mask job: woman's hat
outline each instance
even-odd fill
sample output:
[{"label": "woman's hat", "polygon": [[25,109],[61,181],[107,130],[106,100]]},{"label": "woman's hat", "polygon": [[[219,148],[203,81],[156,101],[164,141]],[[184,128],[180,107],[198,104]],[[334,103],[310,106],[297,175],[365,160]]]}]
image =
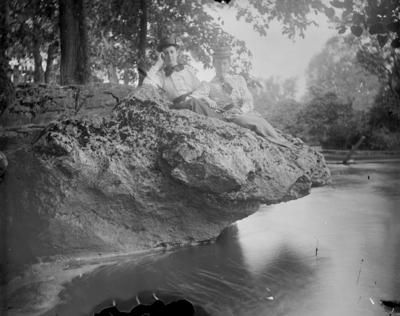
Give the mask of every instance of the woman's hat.
[{"label": "woman's hat", "polygon": [[157,47],[157,49],[160,53],[164,47],[171,46],[175,46],[178,50],[179,46],[176,42],[176,39],[173,37],[167,37],[162,39],[161,39]]},{"label": "woman's hat", "polygon": [[231,47],[224,46],[222,47],[217,47],[213,49],[214,51],[213,57],[218,58],[227,58],[231,56],[232,54],[230,48]]}]

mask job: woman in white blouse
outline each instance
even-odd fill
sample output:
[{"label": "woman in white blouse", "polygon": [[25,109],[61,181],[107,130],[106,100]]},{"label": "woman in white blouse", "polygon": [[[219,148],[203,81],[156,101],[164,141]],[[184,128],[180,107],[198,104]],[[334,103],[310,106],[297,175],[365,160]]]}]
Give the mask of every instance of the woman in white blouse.
[{"label": "woman in white blouse", "polygon": [[182,109],[187,109],[197,113],[203,115],[213,118],[220,118],[220,115],[214,111],[211,107],[207,105],[207,97],[201,100],[190,98],[190,94],[199,87],[200,82],[190,67],[182,64],[178,64],[177,60],[179,47],[174,37],[166,37],[160,41],[157,48],[159,52],[157,61],[149,70],[142,84],[149,84],[162,89],[173,104],[170,108],[179,110]]},{"label": "woman in white blouse", "polygon": [[[239,75],[231,75],[228,73],[230,66],[231,58],[231,53],[229,47],[214,48],[213,64],[217,75],[208,83],[202,82],[199,87],[191,96],[200,100],[208,101],[208,105],[222,115],[225,120],[249,129],[266,138],[276,144],[292,148],[294,145],[278,134],[269,122],[262,118],[261,114],[254,109],[253,102],[253,98],[251,93],[248,89],[245,79]],[[213,102],[209,102],[210,98]]]}]

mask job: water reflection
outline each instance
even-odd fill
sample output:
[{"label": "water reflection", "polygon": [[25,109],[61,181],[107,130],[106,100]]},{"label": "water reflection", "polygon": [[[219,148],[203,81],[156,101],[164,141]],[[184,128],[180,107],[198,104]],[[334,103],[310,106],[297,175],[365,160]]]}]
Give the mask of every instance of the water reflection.
[{"label": "water reflection", "polygon": [[172,291],[201,306],[212,315],[348,315],[388,315],[379,304],[379,300],[400,300],[400,214],[398,206],[400,181],[399,164],[366,164],[349,166],[332,166],[333,182],[331,186],[314,189],[311,195],[296,201],[261,208],[259,212],[227,228],[215,243],[183,248],[173,251],[139,255],[121,259],[118,263],[100,268],[67,284],[61,295],[63,302],[46,315],[93,315],[94,309],[103,307],[115,300],[118,304],[132,299],[138,291]]}]

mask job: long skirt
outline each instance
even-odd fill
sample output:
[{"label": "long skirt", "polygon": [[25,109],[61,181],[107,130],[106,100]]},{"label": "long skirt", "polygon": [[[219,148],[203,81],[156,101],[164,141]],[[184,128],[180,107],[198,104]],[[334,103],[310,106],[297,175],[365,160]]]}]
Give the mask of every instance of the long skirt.
[{"label": "long skirt", "polygon": [[186,99],[188,100],[173,105],[170,109],[179,109],[177,110],[187,109],[189,110],[208,117],[221,119],[223,117],[222,116],[208,106],[207,104],[196,99]]},{"label": "long skirt", "polygon": [[252,112],[238,115],[230,116],[225,118],[226,121],[231,122],[245,128],[247,128],[253,131],[257,134],[267,139],[276,144],[291,148],[293,147],[293,144],[288,141],[277,133],[270,123],[262,117],[259,113],[254,111],[254,113]]}]

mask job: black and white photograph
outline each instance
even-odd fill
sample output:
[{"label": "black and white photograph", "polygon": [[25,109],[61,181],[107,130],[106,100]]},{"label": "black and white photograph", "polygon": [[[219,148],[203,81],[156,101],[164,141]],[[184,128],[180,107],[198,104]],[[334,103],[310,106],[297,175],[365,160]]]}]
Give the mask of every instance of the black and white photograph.
[{"label": "black and white photograph", "polygon": [[400,316],[400,0],[13,0],[0,0],[0,316],[308,316]]}]

